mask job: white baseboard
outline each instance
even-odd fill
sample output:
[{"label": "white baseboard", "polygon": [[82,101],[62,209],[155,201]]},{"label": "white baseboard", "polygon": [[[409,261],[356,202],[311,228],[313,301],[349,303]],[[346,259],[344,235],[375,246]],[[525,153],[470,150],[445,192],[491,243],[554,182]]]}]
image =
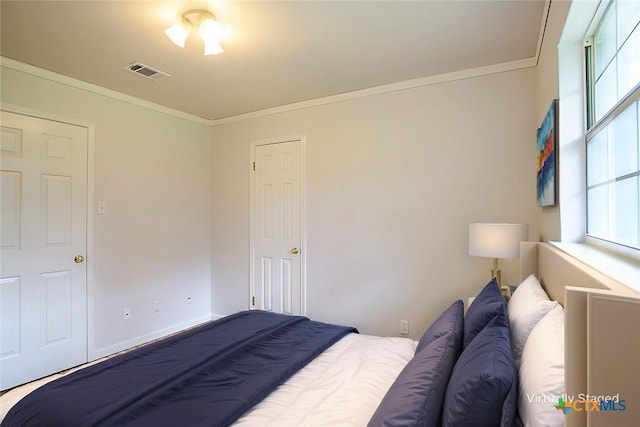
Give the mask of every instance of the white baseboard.
[{"label": "white baseboard", "polygon": [[91,361],[152,341],[200,324],[223,317],[218,315],[210,315],[202,316],[155,331],[126,340],[104,347],[96,349],[89,349],[88,356],[88,360]]}]

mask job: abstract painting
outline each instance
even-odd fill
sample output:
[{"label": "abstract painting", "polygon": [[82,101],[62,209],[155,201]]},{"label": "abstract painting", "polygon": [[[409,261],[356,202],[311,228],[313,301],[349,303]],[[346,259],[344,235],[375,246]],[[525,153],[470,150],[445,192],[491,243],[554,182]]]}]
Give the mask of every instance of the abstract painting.
[{"label": "abstract painting", "polygon": [[557,152],[558,116],[558,100],[554,100],[551,104],[540,127],[537,130],[537,202],[538,206],[552,206],[556,204],[557,192],[557,166],[556,162]]}]

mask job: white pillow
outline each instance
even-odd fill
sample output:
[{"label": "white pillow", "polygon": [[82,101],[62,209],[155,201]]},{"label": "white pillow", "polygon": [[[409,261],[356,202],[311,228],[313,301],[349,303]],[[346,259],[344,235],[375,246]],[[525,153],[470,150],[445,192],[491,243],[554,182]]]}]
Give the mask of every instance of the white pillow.
[{"label": "white pillow", "polygon": [[558,304],[543,317],[531,333],[524,347],[519,372],[519,403],[518,410],[524,426],[531,426],[560,427],[564,426],[564,413],[555,408],[559,398],[564,392],[564,312],[562,307]]},{"label": "white pillow", "polygon": [[507,312],[511,335],[511,341],[513,353],[517,366],[520,366],[520,360],[523,349],[528,337],[532,330],[542,318],[546,314],[557,304],[555,301],[550,301],[548,296],[540,284],[537,278],[533,274],[528,277],[518,286],[509,300],[507,306]]}]

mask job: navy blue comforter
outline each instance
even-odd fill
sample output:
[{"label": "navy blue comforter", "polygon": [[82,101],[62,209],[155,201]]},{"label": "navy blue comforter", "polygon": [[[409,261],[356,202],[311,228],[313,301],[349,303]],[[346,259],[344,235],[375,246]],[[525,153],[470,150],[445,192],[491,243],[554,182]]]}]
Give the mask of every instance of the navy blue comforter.
[{"label": "navy blue comforter", "polygon": [[355,329],[312,321],[305,317],[280,315],[262,311],[253,310],[235,314],[94,365],[47,384],[28,395],[11,409],[2,423],[2,427],[19,426],[49,426],[72,427],[125,425],[130,426],[225,426],[230,424],[325,349]]}]

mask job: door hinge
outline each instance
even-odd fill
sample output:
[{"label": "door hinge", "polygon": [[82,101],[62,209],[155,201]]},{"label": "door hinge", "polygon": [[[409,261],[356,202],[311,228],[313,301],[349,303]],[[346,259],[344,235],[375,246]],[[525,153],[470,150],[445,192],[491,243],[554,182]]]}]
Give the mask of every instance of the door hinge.
[{"label": "door hinge", "polygon": [[256,162],[254,161],[252,165],[252,168],[254,172],[256,169]]},{"label": "door hinge", "polygon": [[252,306],[255,306],[255,296],[252,296]]}]

